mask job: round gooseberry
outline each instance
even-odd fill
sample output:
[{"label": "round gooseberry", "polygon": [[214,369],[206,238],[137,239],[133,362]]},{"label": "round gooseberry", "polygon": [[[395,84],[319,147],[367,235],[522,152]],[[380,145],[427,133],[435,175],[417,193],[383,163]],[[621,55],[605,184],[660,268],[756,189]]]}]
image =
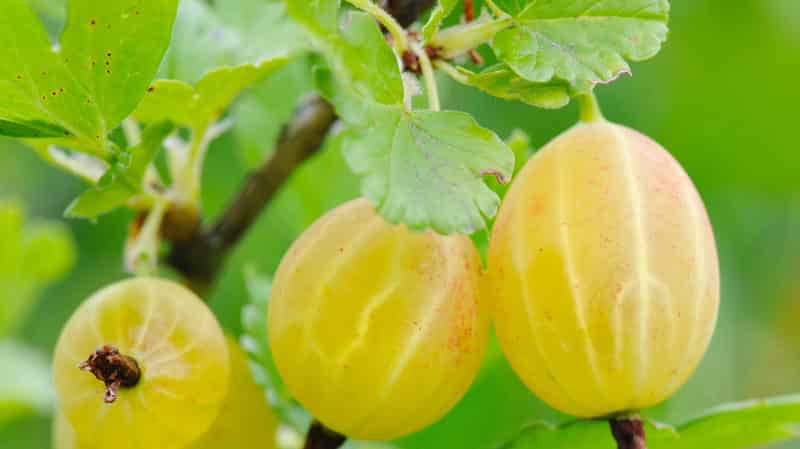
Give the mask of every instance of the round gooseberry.
[{"label": "round gooseberry", "polygon": [[442,416],[462,397],[478,371],[487,341],[489,307],[479,297],[480,259],[472,243],[465,235],[442,236],[432,232],[412,232],[406,226],[388,224],[366,199],[357,199],[332,210],[311,226],[292,246],[281,262],[276,275],[269,304],[268,328],[270,343],[278,370],[291,393],[325,426],[348,437],[373,440],[387,440],[419,430]]},{"label": "round gooseberry", "polygon": [[[60,407],[82,445],[91,448],[104,447],[110,444],[119,449],[176,449],[185,447],[205,433],[217,417],[228,389],[229,363],[228,350],[222,330],[208,307],[191,291],[173,282],[152,278],[136,278],[115,283],[96,292],[75,311],[63,330],[56,347],[54,358],[55,387]],[[127,378],[134,370],[138,374],[134,378]],[[79,365],[91,374],[78,369]]]},{"label": "round gooseberry", "polygon": [[602,121],[577,125],[544,147],[523,168],[504,199],[491,236],[488,263],[489,292],[493,301],[493,320],[502,347],[514,370],[534,393],[557,410],[581,417],[597,417],[649,407],[667,398],[686,381],[703,356],[715,327],[719,298],[718,260],[712,231],[704,206],[689,177],[671,155],[648,137],[625,127]]}]

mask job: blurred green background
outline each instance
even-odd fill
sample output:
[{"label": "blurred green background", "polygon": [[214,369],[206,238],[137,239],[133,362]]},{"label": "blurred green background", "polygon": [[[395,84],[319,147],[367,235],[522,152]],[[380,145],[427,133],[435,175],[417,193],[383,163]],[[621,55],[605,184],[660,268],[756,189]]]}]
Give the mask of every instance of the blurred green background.
[{"label": "blurred green background", "polygon": [[[708,406],[728,401],[800,391],[800,157],[800,0],[674,0],[668,44],[654,60],[634,65],[634,75],[597,90],[608,119],[639,129],[664,145],[683,164],[703,197],[715,231],[722,268],[722,304],[718,327],[708,354],[691,381],[669,402],[648,412],[649,416],[675,424]],[[80,182],[44,164],[22,144],[0,138],[0,198],[15,198],[24,203],[32,220],[52,219],[67,223],[79,248],[75,265],[68,275],[45,290],[15,337],[49,356],[62,326],[76,306],[94,290],[123,276],[121,254],[129,213],[121,211],[101,218],[98,223],[64,220],[61,213],[83,187]],[[239,333],[239,312],[246,298],[242,267],[249,265],[271,274],[293,239],[320,214],[358,193],[358,180],[349,172],[336,148],[329,148],[301,168],[267,210],[232,257],[210,303],[226,328]],[[542,419],[563,419],[526,392],[493,344],[483,370],[471,391],[458,407],[435,426],[398,443],[406,449],[441,448],[492,449],[526,423]],[[214,217],[239,185],[248,168],[270,144],[294,97],[303,92],[308,71],[305,62],[291,65],[253,90],[237,105],[238,128],[212,145],[204,179],[205,211]],[[442,80],[443,107],[472,112],[481,124],[505,136],[518,127],[529,133],[535,146],[540,146],[576,121],[575,105],[560,111],[543,111],[493,98]],[[50,417],[43,410],[0,423],[0,448],[39,449],[49,447]],[[30,1],[57,7],[43,10],[48,22],[57,27],[60,11],[56,1]]]}]

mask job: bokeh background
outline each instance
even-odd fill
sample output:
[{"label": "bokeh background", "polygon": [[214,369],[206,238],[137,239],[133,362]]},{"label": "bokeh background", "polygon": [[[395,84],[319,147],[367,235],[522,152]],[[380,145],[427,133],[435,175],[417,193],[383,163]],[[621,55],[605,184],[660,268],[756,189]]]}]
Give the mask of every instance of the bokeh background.
[{"label": "bokeh background", "polygon": [[[606,117],[648,134],[672,152],[693,179],[706,204],[717,238],[722,272],[721,318],[708,355],[688,384],[671,400],[646,414],[657,419],[676,424],[707,407],[724,402],[800,391],[800,99],[800,0],[674,0],[668,44],[654,60],[634,65],[634,75],[597,89]],[[49,357],[61,328],[75,307],[95,289],[123,277],[121,252],[130,212],[118,211],[94,223],[61,218],[66,205],[84,188],[80,182],[46,165],[22,144],[0,138],[0,198],[13,198],[23,202],[32,220],[58,220],[67,224],[78,246],[77,261],[66,276],[46,289],[14,337]],[[358,180],[349,171],[337,151],[327,149],[301,168],[263,215],[230,260],[210,302],[226,330],[240,332],[239,314],[246,297],[242,268],[252,266],[265,273],[273,272],[286,249],[300,232],[326,210],[358,194]],[[493,344],[475,386],[457,408],[436,425],[398,443],[406,449],[443,448],[492,449],[527,422],[562,419],[525,390]],[[238,128],[212,145],[203,182],[205,210],[213,217],[237,188],[248,168],[269,148],[294,99],[307,88],[308,66],[300,61],[251,90],[237,105]],[[493,98],[441,80],[444,107],[469,111],[485,126],[506,137],[516,127],[528,132],[534,145],[540,146],[576,121],[575,105],[559,111],[543,111]],[[0,422],[0,448],[42,449],[50,446],[50,415],[42,410]],[[30,0],[55,30],[64,12],[59,1]],[[800,443],[782,446],[800,448]]]}]

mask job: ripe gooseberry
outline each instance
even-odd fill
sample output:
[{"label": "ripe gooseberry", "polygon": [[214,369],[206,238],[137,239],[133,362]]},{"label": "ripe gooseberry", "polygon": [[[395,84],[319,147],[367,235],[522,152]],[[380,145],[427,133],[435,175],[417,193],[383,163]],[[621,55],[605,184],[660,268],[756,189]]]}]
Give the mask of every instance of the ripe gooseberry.
[{"label": "ripe gooseberry", "polygon": [[274,449],[276,445],[276,436],[279,420],[268,405],[263,389],[256,384],[252,374],[245,354],[234,338],[226,337],[230,359],[230,386],[220,414],[210,428],[200,439],[190,446],[190,449]]},{"label": "ripe gooseberry", "polygon": [[503,201],[489,242],[488,273],[495,327],[503,350],[514,369],[531,390],[555,409],[580,417],[597,417],[646,408],[664,400],[684,383],[702,358],[715,327],[719,298],[719,271],[714,237],[701,199],[681,166],[660,145],[634,130],[602,121],[578,124],[544,147],[523,168]]},{"label": "ripe gooseberry", "polygon": [[109,445],[123,449],[175,449],[185,447],[206,432],[219,413],[228,388],[229,360],[224,334],[212,313],[194,293],[176,283],[153,278],[138,278],[115,283],[96,292],[76,310],[62,331],[54,355],[55,384],[59,405],[82,445],[93,448]]},{"label": "ripe gooseberry", "polygon": [[[268,406],[263,390],[256,384],[250,371],[245,354],[235,340],[228,336],[226,340],[230,357],[230,386],[221,411],[209,430],[198,440],[188,447],[192,449],[275,449],[278,418]],[[53,448],[58,449],[88,449],[87,445],[78,442],[76,434],[60,409],[55,415],[53,431]]]},{"label": "ripe gooseberry", "polygon": [[441,236],[432,232],[413,233],[406,226],[388,224],[366,199],[357,199],[332,210],[311,226],[291,247],[278,268],[269,303],[268,329],[270,344],[277,367],[290,392],[325,426],[349,437],[374,440],[392,439],[425,427],[446,413],[464,394],[478,371],[487,341],[489,307],[479,297],[480,259],[470,240],[462,235]]}]

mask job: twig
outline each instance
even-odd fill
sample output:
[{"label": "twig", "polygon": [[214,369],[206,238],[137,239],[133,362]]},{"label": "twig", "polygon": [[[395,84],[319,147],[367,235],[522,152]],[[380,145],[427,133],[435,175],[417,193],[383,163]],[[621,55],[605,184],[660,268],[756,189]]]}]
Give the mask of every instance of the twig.
[{"label": "twig", "polygon": [[[250,174],[239,192],[219,219],[211,227],[195,229],[186,240],[173,242],[173,248],[167,259],[168,264],[183,275],[194,290],[203,293],[212,285],[226,256],[289,177],[297,166],[316,152],[336,119],[332,106],[318,96],[312,96],[302,103],[295,112],[293,119],[284,127],[271,157],[264,162],[262,166]],[[171,234],[181,235],[180,231]]]}]

